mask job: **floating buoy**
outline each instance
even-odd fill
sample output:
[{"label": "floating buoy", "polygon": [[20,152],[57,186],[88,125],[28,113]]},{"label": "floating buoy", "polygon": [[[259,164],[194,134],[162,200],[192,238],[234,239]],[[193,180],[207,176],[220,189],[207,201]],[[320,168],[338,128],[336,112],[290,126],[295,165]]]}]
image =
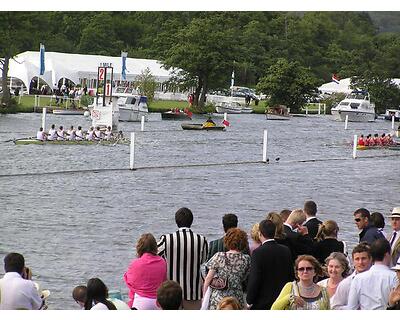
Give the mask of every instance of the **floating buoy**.
[{"label": "floating buoy", "polygon": [[90,112],[89,111],[85,111],[84,113],[84,117],[89,117],[90,116]]}]

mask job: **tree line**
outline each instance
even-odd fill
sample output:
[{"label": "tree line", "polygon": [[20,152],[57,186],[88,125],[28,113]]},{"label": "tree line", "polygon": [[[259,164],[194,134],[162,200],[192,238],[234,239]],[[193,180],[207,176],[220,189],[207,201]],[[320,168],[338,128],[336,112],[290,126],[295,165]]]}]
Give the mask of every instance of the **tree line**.
[{"label": "tree line", "polygon": [[[341,78],[351,77],[355,86],[369,90],[377,108],[397,107],[400,103],[400,94],[398,89],[390,83],[389,79],[400,77],[400,32],[381,32],[382,27],[375,24],[369,12],[148,12],[0,12],[0,28],[2,32],[0,43],[1,68],[7,71],[9,59],[23,51],[39,49],[39,43],[44,43],[47,51],[118,56],[123,51],[127,51],[129,57],[154,59],[159,60],[166,66],[184,70],[171,79],[170,87],[195,88],[195,104],[203,106],[206,92],[230,88],[232,70],[235,70],[235,85],[253,87],[271,97],[272,102],[286,104],[294,111],[300,107],[319,85],[330,80],[333,72]],[[400,14],[391,16],[391,21],[400,21]],[[4,71],[2,81],[4,87],[7,79]],[[8,97],[4,89],[3,100]]]}]

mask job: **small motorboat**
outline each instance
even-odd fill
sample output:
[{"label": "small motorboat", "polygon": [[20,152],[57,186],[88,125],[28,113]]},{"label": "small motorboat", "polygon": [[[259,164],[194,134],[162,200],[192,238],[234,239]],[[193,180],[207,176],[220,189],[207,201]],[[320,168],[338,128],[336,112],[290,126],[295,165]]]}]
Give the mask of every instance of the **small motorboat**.
[{"label": "small motorboat", "polygon": [[225,126],[218,125],[209,127],[204,127],[203,124],[197,123],[198,124],[190,123],[182,123],[181,126],[183,130],[203,130],[210,131],[214,130],[219,131],[223,131],[225,130]]},{"label": "small motorboat", "polygon": [[225,113],[232,114],[239,114],[244,113],[248,114],[253,112],[253,109],[250,107],[243,107],[240,103],[233,101],[228,102],[224,101],[220,105],[216,106],[216,112],[221,114]]},{"label": "small motorboat", "polygon": [[269,120],[290,120],[290,115],[288,111],[288,108],[284,105],[277,105],[270,108],[266,109],[265,113],[266,115],[266,119]]},{"label": "small motorboat", "polygon": [[191,120],[191,113],[178,109],[172,109],[172,110],[165,112],[161,113],[161,116],[162,120]]}]

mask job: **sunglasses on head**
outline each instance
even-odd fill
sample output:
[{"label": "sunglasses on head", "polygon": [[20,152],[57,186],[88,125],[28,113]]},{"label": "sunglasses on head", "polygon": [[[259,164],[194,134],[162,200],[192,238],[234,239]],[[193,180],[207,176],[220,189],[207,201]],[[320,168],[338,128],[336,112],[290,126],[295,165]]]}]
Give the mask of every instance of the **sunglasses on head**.
[{"label": "sunglasses on head", "polygon": [[302,272],[306,271],[309,272],[315,269],[312,267],[301,267],[296,269],[298,270],[296,271]]}]

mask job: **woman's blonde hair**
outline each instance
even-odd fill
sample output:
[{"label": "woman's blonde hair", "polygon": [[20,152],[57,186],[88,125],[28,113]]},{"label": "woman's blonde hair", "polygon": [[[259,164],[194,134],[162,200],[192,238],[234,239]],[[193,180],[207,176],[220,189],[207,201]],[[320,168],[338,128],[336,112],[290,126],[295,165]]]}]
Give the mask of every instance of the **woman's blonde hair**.
[{"label": "woman's blonde hair", "polygon": [[276,239],[284,239],[285,237],[283,224],[283,220],[281,216],[276,212],[269,212],[267,215],[266,219],[272,221],[276,227],[275,236]]},{"label": "woman's blonde hair", "polygon": [[320,224],[317,234],[315,238],[317,241],[321,241],[325,239],[327,237],[336,237],[339,230],[339,228],[336,222],[332,220],[328,220]]},{"label": "woman's blonde hair", "polygon": [[250,232],[250,236],[252,240],[258,243],[262,243],[261,242],[259,235],[259,223],[257,223],[253,225]]},{"label": "woman's blonde hair", "polygon": [[[217,310],[241,310],[241,307],[239,302],[237,298],[230,296],[226,297],[224,297],[224,298],[220,300],[217,306]],[[231,308],[226,308],[229,307]]]}]

